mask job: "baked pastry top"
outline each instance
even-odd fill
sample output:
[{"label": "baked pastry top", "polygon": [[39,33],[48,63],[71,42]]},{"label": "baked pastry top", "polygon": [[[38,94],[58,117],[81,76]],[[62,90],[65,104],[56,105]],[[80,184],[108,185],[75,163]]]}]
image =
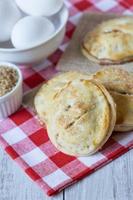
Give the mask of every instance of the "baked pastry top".
[{"label": "baked pastry top", "polygon": [[133,73],[129,73],[129,72],[121,68],[111,67],[106,67],[98,71],[94,74],[92,75],[93,79],[100,80],[101,83],[109,90],[118,92],[124,94],[133,94]]},{"label": "baked pastry top", "polygon": [[50,110],[52,105],[54,104],[54,97],[58,92],[58,91],[63,89],[69,81],[71,81],[75,79],[76,78],[81,79],[83,78],[87,80],[90,77],[86,74],[78,73],[79,72],[71,71],[73,72],[69,72],[59,75],[56,76],[43,85],[38,92],[35,98],[35,105],[37,112],[41,118],[41,121],[45,123],[47,120],[49,114],[49,110]]},{"label": "baked pastry top", "polygon": [[128,62],[133,60],[133,17],[128,17],[124,17],[118,18],[106,21],[97,26],[93,31],[88,33],[85,37],[82,44],[82,50],[84,55],[90,59],[101,64],[118,64]]},{"label": "baked pastry top", "polygon": [[48,82],[46,86],[42,86],[35,98],[35,106],[38,114],[41,120],[46,123],[47,128],[49,137],[54,145],[60,150],[65,153],[72,155],[79,156],[88,155],[93,153],[97,151],[106,141],[111,134],[115,124],[116,118],[115,105],[110,95],[104,87],[100,84],[95,81],[89,80],[89,76],[79,73],[70,72],[61,75]]}]

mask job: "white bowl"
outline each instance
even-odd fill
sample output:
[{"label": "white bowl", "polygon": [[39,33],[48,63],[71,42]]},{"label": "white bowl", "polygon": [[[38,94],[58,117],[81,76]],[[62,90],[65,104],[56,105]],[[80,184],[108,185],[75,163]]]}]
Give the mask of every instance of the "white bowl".
[{"label": "white bowl", "polygon": [[0,62],[0,66],[5,67],[9,67],[15,69],[18,73],[18,80],[16,85],[11,91],[4,95],[5,96],[0,97],[0,119],[1,119],[5,118],[9,116],[18,110],[19,106],[20,107],[22,103],[23,92],[22,87],[22,76],[21,72],[17,66],[13,64],[4,62]]},{"label": "white bowl", "polygon": [[55,26],[56,30],[49,40],[37,46],[31,48],[23,49],[17,49],[13,48],[10,42],[5,43],[1,43],[0,46],[3,48],[0,48],[0,61],[6,61],[18,64],[24,64],[35,63],[40,61],[46,58],[50,55],[58,48],[62,41],[64,37],[66,25],[66,23],[68,19],[68,10],[65,5],[64,5],[62,9],[59,12],[59,13],[49,18],[53,21],[53,22]]}]

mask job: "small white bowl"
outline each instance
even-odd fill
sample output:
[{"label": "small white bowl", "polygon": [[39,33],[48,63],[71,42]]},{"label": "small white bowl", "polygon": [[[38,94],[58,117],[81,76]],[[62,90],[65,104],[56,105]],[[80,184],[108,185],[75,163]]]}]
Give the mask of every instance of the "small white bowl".
[{"label": "small white bowl", "polygon": [[22,87],[22,76],[21,72],[17,66],[13,64],[5,62],[0,62],[0,68],[1,66],[3,67],[7,67],[12,68],[16,70],[18,74],[18,80],[15,87],[9,92],[3,96],[1,97],[0,98],[0,119],[1,119],[5,118],[9,116],[18,110],[19,106],[20,107],[22,103],[23,92]]},{"label": "small white bowl", "polygon": [[66,26],[66,25],[68,18],[68,10],[65,5],[64,5],[60,11],[55,15],[51,17],[50,18],[53,23],[54,23],[56,30],[53,35],[49,38],[49,40],[41,44],[31,48],[23,49],[16,49],[12,47],[11,42],[4,43],[2,44],[1,42],[0,46],[4,48],[0,48],[0,61],[4,61],[3,60],[14,63],[19,64],[26,64],[35,63],[45,59],[46,58],[50,55],[58,48],[62,41],[64,37]]}]

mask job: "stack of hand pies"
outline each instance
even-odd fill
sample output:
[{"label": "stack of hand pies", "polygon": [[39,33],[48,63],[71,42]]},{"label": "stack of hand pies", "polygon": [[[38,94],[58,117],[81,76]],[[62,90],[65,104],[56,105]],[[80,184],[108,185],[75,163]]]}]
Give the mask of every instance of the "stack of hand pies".
[{"label": "stack of hand pies", "polygon": [[54,145],[60,150],[65,153],[76,156],[85,156],[90,155],[94,153],[99,150],[111,135],[113,130],[125,131],[133,129],[133,75],[119,68],[104,68],[103,70],[99,71],[92,75],[84,74],[76,72],[68,72],[60,75],[56,77],[44,84],[38,92],[35,97],[35,107],[39,117],[42,122],[46,124],[47,129],[49,137]]},{"label": "stack of hand pies", "polygon": [[[67,154],[78,156],[87,156],[93,154],[101,148],[111,135],[113,131],[126,131],[133,130],[133,74],[123,70],[122,68],[108,67],[99,71],[94,74],[84,74],[77,72],[67,72],[56,77],[44,84],[35,96],[35,107],[41,122],[45,123],[47,128],[48,134],[51,141],[59,150]],[[111,20],[103,23],[97,27],[90,33],[87,34],[82,44],[82,51],[87,58],[100,64],[118,64],[133,60],[133,17],[123,17],[123,18]]]}]

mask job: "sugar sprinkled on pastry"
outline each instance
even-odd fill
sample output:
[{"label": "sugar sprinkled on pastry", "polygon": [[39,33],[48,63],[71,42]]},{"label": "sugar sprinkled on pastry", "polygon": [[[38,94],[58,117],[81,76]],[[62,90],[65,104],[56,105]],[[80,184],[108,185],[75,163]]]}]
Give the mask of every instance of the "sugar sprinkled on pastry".
[{"label": "sugar sprinkled on pastry", "polygon": [[49,137],[54,145],[60,150],[65,153],[76,156],[86,156],[94,153],[100,149],[110,136],[114,128],[115,123],[116,119],[116,113],[115,104],[111,96],[108,92],[103,85],[92,80],[90,80],[89,76],[76,72],[68,72],[57,77],[48,82],[47,85],[44,84],[37,94],[35,98],[35,107],[39,116],[42,121],[46,123],[47,128]]},{"label": "sugar sprinkled on pastry", "polygon": [[103,85],[109,90],[118,92],[124,94],[133,94],[133,74],[119,67],[104,67],[104,68],[98,71],[94,74],[92,75],[93,79],[100,80]]}]

